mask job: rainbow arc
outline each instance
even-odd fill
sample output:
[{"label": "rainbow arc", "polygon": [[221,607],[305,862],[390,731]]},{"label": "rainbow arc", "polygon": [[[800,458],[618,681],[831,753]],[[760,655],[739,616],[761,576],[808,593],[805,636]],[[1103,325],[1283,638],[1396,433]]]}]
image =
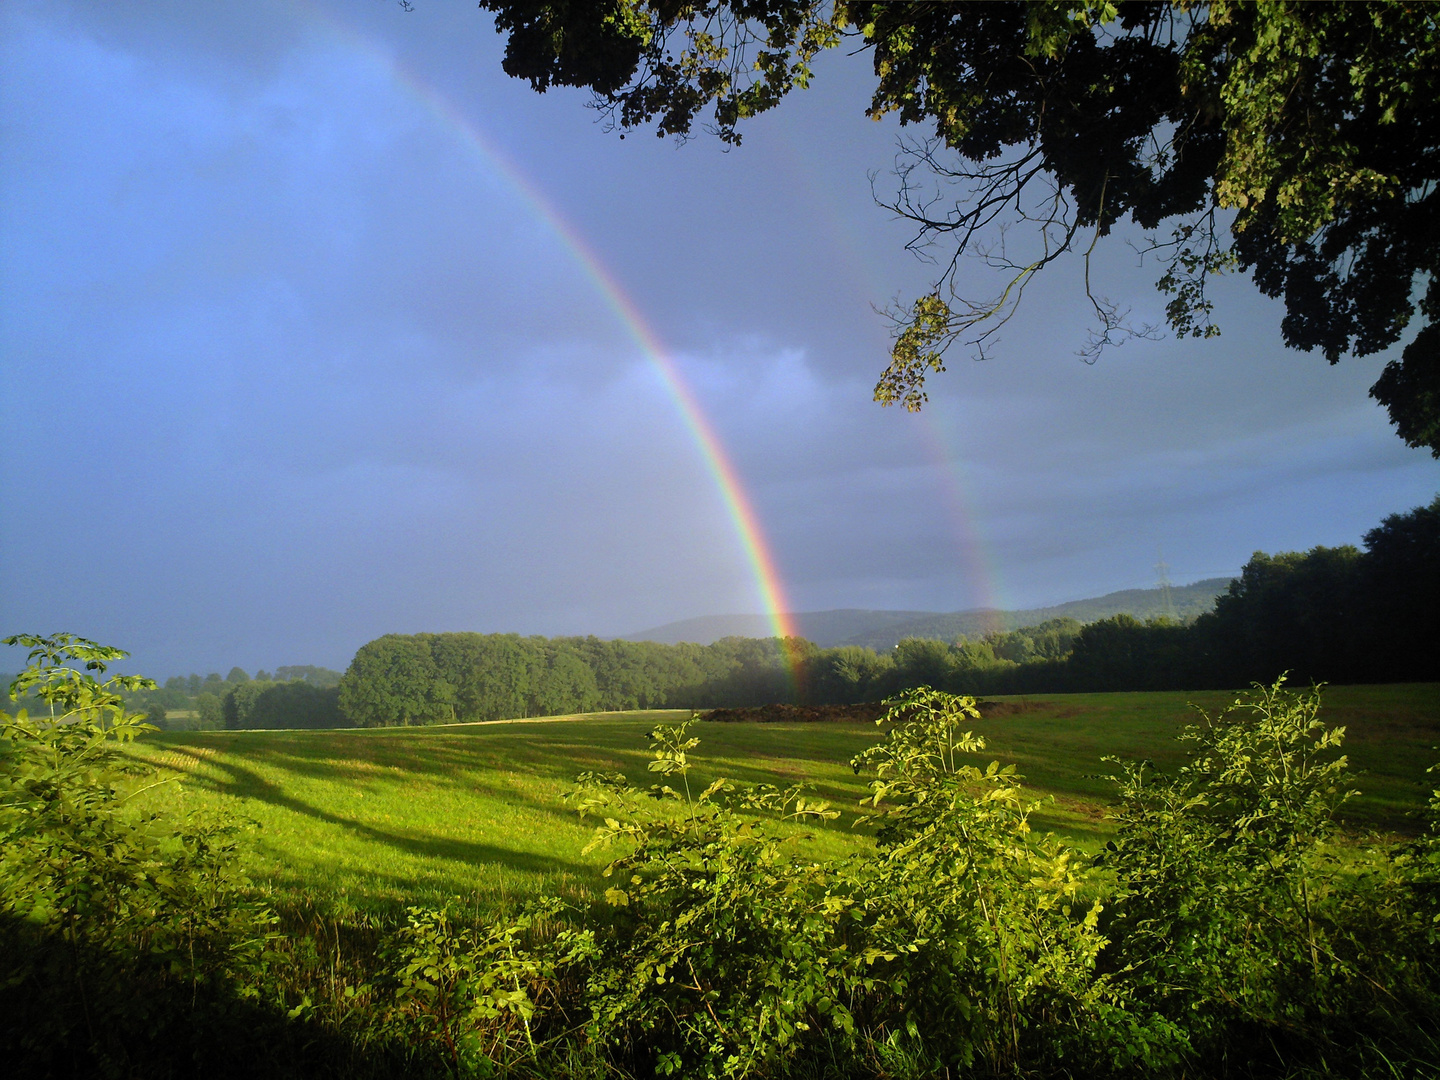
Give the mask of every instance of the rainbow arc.
[{"label": "rainbow arc", "polygon": [[[545,195],[459,108],[422,78],[407,69],[314,3],[305,5],[311,17],[345,45],[377,65],[448,132],[492,175],[500,177],[537,219],[544,222],[592,284],[658,375],[692,440],[724,506],[753,577],[758,595],[774,637],[782,639],[800,638],[774,555],[742,479],[695,393],[672,356],[624,288],[578,231]],[[798,684],[799,651],[792,646],[785,657],[792,676]]]}]

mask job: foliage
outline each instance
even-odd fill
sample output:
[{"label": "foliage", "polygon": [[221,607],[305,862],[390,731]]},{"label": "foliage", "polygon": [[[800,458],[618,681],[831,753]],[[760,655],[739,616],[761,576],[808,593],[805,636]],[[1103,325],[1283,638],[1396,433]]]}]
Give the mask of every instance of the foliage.
[{"label": "foliage", "polygon": [[342,673],[338,671],[312,665],[283,665],[276,668],[271,678],[277,682],[301,681],[317,687],[325,688],[338,686]]},{"label": "foliage", "polygon": [[561,969],[593,954],[593,934],[566,930],[537,948],[527,946],[526,939],[539,921],[553,920],[562,907],[557,901],[544,901],[519,917],[474,928],[456,927],[446,913],[410,908],[406,925],[392,937],[383,960],[394,999],[388,1017],[412,1044],[437,1044],[456,1075],[489,1075],[496,1065],[534,1060],[539,1052],[531,1025],[540,995],[552,986]]},{"label": "foliage", "polygon": [[[217,672],[203,678],[197,674],[170,677],[161,688],[125,692],[126,707],[147,714],[148,721],[165,730],[210,729],[225,725],[225,701],[233,691],[241,691],[252,680],[243,670],[236,668],[231,673],[236,677],[223,679]],[[310,691],[330,690],[329,695],[286,688],[260,708],[253,723],[249,719],[241,726],[282,726],[313,727],[334,726],[339,723],[334,698],[342,673],[321,667],[305,665],[281,665],[272,673],[258,671],[252,681],[269,684],[303,683]],[[166,712],[181,713],[178,717],[166,718]]]},{"label": "foliage", "polygon": [[[1402,845],[1398,860],[1402,866],[1411,904],[1422,925],[1421,936],[1427,949],[1432,975],[1440,965],[1440,788],[1432,790],[1428,804],[1427,827],[1423,835],[1410,845]],[[1440,771],[1438,764],[1427,771],[1433,774]]]},{"label": "foliage", "polygon": [[800,785],[783,790],[770,785],[743,787],[720,777],[692,796],[689,753],[697,744],[687,724],[658,726],[648,735],[654,755],[648,770],[683,787],[683,792],[664,782],[643,793],[618,774],[583,774],[574,800],[581,815],[603,817],[591,848],[628,847],[604,870],[618,881],[605,896],[621,912],[613,935],[603,939],[587,984],[588,1037],[629,1056],[653,1052],[652,1067],[658,1075],[735,1076],[773,1071],[807,1045],[806,1033],[822,1026],[844,1037],[853,1033],[853,1021],[843,1001],[845,957],[832,940],[834,918],[844,901],[826,894],[830,874],[822,866],[792,858],[785,839],[762,817],[744,811],[766,811],[781,822],[823,821],[839,815],[824,802],[806,798]]},{"label": "foliage", "polygon": [[[117,785],[121,768],[135,768],[135,759],[120,756],[117,748],[150,728],[125,710],[120,692],[154,685],[136,676],[113,676],[102,684],[94,677],[125,652],[62,633],[51,637],[16,635],[4,643],[30,647],[29,668],[10,685],[12,696],[33,687],[52,709],[49,717],[32,718],[23,710],[3,721],[3,855],[0,859],[4,911],[74,939],[104,937],[133,912],[162,912],[179,923],[156,923],[156,950],[190,949],[198,928],[188,920],[204,915],[236,885],[222,870],[227,833],[201,828],[156,832],[157,817],[126,815]],[[83,671],[68,662],[84,663]]]},{"label": "foliage", "polygon": [[1306,680],[1367,681],[1440,678],[1440,632],[1433,616],[1440,599],[1440,499],[1427,506],[1390,516],[1365,535],[1366,550],[1315,548],[1309,553],[1266,556],[1258,552],[1226,593],[1217,600],[1215,612],[1196,621],[1197,651],[1208,656],[1213,678],[1236,685],[1287,668]]},{"label": "foliage", "polygon": [[343,726],[344,721],[339,710],[337,687],[321,687],[299,679],[280,682],[256,679],[237,684],[227,692],[222,702],[223,725],[228,729],[282,728],[322,728]]},{"label": "foliage", "polygon": [[1185,1027],[1198,1055],[1213,1064],[1238,1051],[1255,1056],[1300,1057],[1317,1051],[1341,1056],[1347,1036],[1398,1039],[1433,1026],[1438,1000],[1432,988],[1433,965],[1415,952],[1421,927],[1393,872],[1357,874],[1328,843],[1337,809],[1354,794],[1346,757],[1335,754],[1346,733],[1319,720],[1320,689],[1293,695],[1283,690],[1283,678],[1186,731],[1181,738],[1193,747],[1188,762],[1173,777],[1157,773],[1145,762],[1124,763],[1116,812],[1119,834],[1102,855],[1101,864],[1116,876],[1113,917],[1106,928],[1116,942],[1110,959],[1119,979],[1160,1014]]},{"label": "foliage", "polygon": [[289,936],[271,937],[269,915],[245,901],[224,832],[128,809],[120,793],[117,733],[141,730],[116,689],[67,661],[103,666],[121,655],[77,638],[29,638],[35,664],[20,680],[57,706],[54,718],[16,717],[5,725],[2,876],[8,1016],[23,1019],[5,1050],[26,1070],[60,1075],[747,1076],[1211,1076],[1321,1073],[1361,1074],[1384,1062],[1394,1075],[1424,1075],[1440,1039],[1436,830],[1395,850],[1350,848],[1333,838],[1333,816],[1350,794],[1342,731],[1319,721],[1319,690],[1292,696],[1275,682],[1187,732],[1188,761],[1170,777],[1141,762],[1121,765],[1116,839],[1096,864],[1032,826],[1038,807],[1011,766],[985,761],[977,702],[921,686],[890,700],[880,740],[850,762],[869,777],[863,804],[875,844],[822,863],[809,855],[803,837],[839,812],[807,791],[715,777],[699,788],[693,721],[651,727],[648,790],[612,772],[583,773],[569,800],[584,818],[600,819],[590,847],[610,851],[606,909],[585,912],[552,899],[482,918],[412,907],[400,927],[343,915],[285,921]]},{"label": "foliage", "polygon": [[1124,1002],[1105,978],[1096,976],[1096,960],[1107,942],[1097,927],[1103,904],[1086,896],[1086,866],[1074,850],[1050,837],[1033,837],[1028,819],[1039,804],[1026,798],[1013,765],[970,763],[986,744],[966,726],[981,720],[973,700],[921,687],[900,695],[880,722],[889,726],[885,741],[854,758],[854,768],[875,770],[867,803],[879,814],[881,862],[870,875],[866,898],[870,951],[881,956],[909,1038],[936,1067],[980,1067],[986,1072],[1023,1071],[1071,1057],[1092,1057],[1102,1048],[1127,1064],[1169,1064],[1184,1044],[1166,1025],[1154,1027],[1126,1013]]},{"label": "foliage", "polygon": [[[601,4],[484,1],[507,40],[504,69],[542,91],[553,85],[586,86],[623,130],[656,122],[657,134],[685,137],[708,107],[711,128],[725,143],[740,143],[738,125],[810,83],[817,54],[844,44],[871,52],[876,85],[866,114],[929,128],[933,135],[901,145],[898,194],[886,205],[918,227],[915,241],[940,268],[930,290],[894,316],[898,328],[890,365],[876,388],[877,401],[922,407],[926,374],[943,370],[945,351],[959,341],[982,355],[1038,273],[1066,254],[1080,259],[1096,326],[1082,357],[1153,329],[1132,324],[1125,311],[1092,288],[1088,262],[1100,239],[1128,220],[1150,234],[1146,251],[1160,259],[1170,327],[1180,336],[1215,336],[1208,280],[1235,267],[1249,272],[1260,291],[1287,304],[1282,336],[1289,347],[1321,351],[1333,363],[1343,354],[1369,355],[1395,344],[1417,315],[1422,327],[1372,389],[1408,443],[1440,453],[1440,283],[1433,237],[1440,196],[1434,125],[1427,122],[1440,88],[1440,13],[1429,3],[1242,3],[1235,0],[1032,0],[964,5],[786,0],[705,0],[680,3],[616,0]],[[977,256],[998,279],[989,296],[962,294],[962,255]]]},{"label": "foliage", "polygon": [[359,726],[389,726],[436,722],[507,719],[578,712],[654,708],[677,704],[700,707],[782,699],[796,691],[786,664],[793,643],[728,637],[710,646],[683,644],[672,646],[589,637],[548,639],[507,634],[455,634],[387,635],[362,646],[340,684],[339,704],[344,716]]},{"label": "foliage", "polygon": [[207,691],[196,696],[195,703],[195,709],[198,721],[198,727],[203,730],[219,728],[223,726],[224,716],[223,699],[215,694]]},{"label": "foliage", "polygon": [[97,1073],[118,1069],[136,1029],[153,1024],[165,987],[186,987],[193,1005],[202,986],[229,986],[260,967],[267,922],[264,912],[239,898],[243,882],[234,867],[235,829],[200,817],[179,820],[129,810],[119,785],[138,763],[117,749],[151,727],[126,711],[121,693],[155,686],[137,676],[96,677],[126,653],[68,634],[14,636],[4,642],[29,648],[29,667],[9,687],[12,697],[31,690],[48,705],[48,714],[32,718],[25,709],[0,721],[0,919],[4,940],[3,984],[9,1018],[25,1017],[6,1041],[16,1062],[51,1070],[67,1059],[87,1061]]},{"label": "foliage", "polygon": [[960,725],[979,719],[972,700],[922,688],[897,698],[883,720],[887,740],[855,758],[853,768],[875,772],[867,802],[880,824],[877,851],[826,865],[795,857],[775,830],[781,823],[825,819],[836,811],[803,795],[800,788],[742,787],[721,777],[692,795],[689,724],[652,730],[652,771],[670,780],[642,793],[617,774],[586,774],[574,798],[582,814],[603,817],[592,845],[627,848],[606,870],[619,881],[605,895],[618,912],[612,929],[596,938],[584,997],[588,1037],[627,1064],[646,1064],[660,1075],[709,1076],[783,1075],[793,1063],[827,1053],[852,1062],[864,1054],[929,1073],[953,1068],[990,1074],[1051,1069],[1063,1060],[1159,1065],[1177,1061],[1184,1042],[1167,1022],[1133,1014],[1095,964],[1106,942],[1097,929],[1102,905],[1081,895],[1087,883],[1084,862],[1062,843],[1030,833],[1030,811],[1012,767],[969,764],[985,743]]}]

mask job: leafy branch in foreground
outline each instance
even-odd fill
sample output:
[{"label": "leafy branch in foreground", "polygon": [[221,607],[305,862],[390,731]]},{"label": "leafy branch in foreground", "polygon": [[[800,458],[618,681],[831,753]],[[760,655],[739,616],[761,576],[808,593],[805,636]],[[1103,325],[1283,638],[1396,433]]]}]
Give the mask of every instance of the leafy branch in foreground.
[{"label": "leafy branch in foreground", "polygon": [[101,1072],[126,1056],[126,1045],[142,1039],[165,988],[184,985],[193,1007],[199,986],[218,983],[243,996],[255,996],[237,977],[261,969],[269,915],[239,897],[243,881],[236,868],[234,828],[199,818],[176,819],[130,808],[124,782],[133,780],[138,767],[117,748],[153,728],[126,710],[120,691],[154,688],[153,681],[120,674],[101,681],[96,677],[127,653],[72,635],[20,635],[5,638],[5,644],[29,647],[29,666],[8,688],[12,698],[31,690],[50,707],[50,715],[33,719],[25,710],[0,716],[0,988],[24,1003],[27,1020],[10,1052],[33,1067],[87,1059]]},{"label": "leafy branch in foreground", "polygon": [[[1222,272],[1245,271],[1262,294],[1284,300],[1284,344],[1326,356],[1372,355],[1400,343],[1413,322],[1420,328],[1371,389],[1408,445],[1440,451],[1440,150],[1432,117],[1440,91],[1440,5],[1425,2],[1257,3],[1234,0],[1017,0],[968,4],[797,0],[609,0],[605,3],[483,0],[507,40],[503,69],[541,91],[561,85],[586,87],[623,131],[655,122],[658,134],[685,138],[708,109],[711,129],[728,145],[740,143],[739,125],[811,83],[817,56],[847,45],[870,55],[875,83],[865,115],[927,130],[902,145],[897,162],[898,192],[878,200],[917,230],[909,246],[936,265],[921,298],[892,311],[898,336],[875,399],[920,408],[927,378],[957,343],[983,357],[1038,275],[1066,256],[1080,260],[1093,329],[1081,357],[1153,331],[1092,287],[1089,262],[1100,241],[1128,223],[1149,238],[1139,246],[1159,261],[1168,323],[1179,337],[1217,335],[1208,285]],[[975,285],[976,265],[994,277],[994,285]]]}]

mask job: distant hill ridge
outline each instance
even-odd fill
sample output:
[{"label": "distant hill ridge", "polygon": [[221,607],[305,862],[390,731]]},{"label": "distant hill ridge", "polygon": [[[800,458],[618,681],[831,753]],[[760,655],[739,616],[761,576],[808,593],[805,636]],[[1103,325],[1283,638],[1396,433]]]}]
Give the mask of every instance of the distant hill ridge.
[{"label": "distant hill ridge", "polygon": [[[1232,578],[1221,576],[1170,588],[1170,611],[1161,589],[1130,589],[1042,608],[1008,611],[989,609],[974,609],[950,613],[851,609],[801,613],[792,616],[802,636],[819,646],[862,645],[881,651],[890,649],[904,638],[927,638],[950,641],[962,636],[977,637],[994,630],[1005,631],[1065,616],[1087,623],[1122,613],[1144,620],[1170,614],[1180,620],[1190,619],[1213,608],[1215,597],[1227,589]],[[685,641],[708,645],[726,636],[767,637],[774,635],[769,617],[757,613],[693,617],[622,637],[627,640],[674,644]]]}]

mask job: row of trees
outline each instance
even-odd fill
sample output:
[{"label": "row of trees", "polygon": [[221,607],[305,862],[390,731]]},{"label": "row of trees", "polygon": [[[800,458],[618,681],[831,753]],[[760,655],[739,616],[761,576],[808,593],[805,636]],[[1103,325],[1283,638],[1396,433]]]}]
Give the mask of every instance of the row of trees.
[{"label": "row of trees", "polygon": [[[228,675],[173,677],[161,688],[126,695],[128,704],[164,727],[301,728],[419,724],[645,708],[717,708],[783,702],[842,704],[878,700],[919,684],[967,694],[987,694],[1240,687],[1287,671],[1300,680],[1338,682],[1440,680],[1440,501],[1439,497],[1428,506],[1390,517],[1364,537],[1364,547],[1317,547],[1305,553],[1255,554],[1209,613],[1185,624],[1120,615],[1084,625],[1071,618],[955,642],[910,638],[883,654],[859,645],[822,649],[806,641],[728,638],[709,646],[474,633],[388,635],[362,646],[345,674],[314,666],[287,666],[252,676],[236,666]],[[167,712],[190,714],[167,722]]]},{"label": "row of trees", "polygon": [[188,710],[196,727],[299,728],[420,724],[646,708],[718,708],[781,702],[841,704],[878,700],[919,684],[967,694],[987,694],[1240,687],[1288,671],[1303,681],[1356,682],[1440,679],[1440,501],[1439,497],[1428,506],[1391,517],[1365,535],[1364,550],[1347,546],[1273,555],[1257,552],[1209,613],[1185,624],[1120,615],[1084,625],[1071,618],[955,642],[909,638],[884,654],[858,645],[821,649],[808,642],[731,638],[707,645],[464,633],[384,636],[361,647],[345,675],[322,668],[290,666],[268,673],[177,677],[129,703],[158,721],[169,711]]},{"label": "row of trees", "polygon": [[[1117,616],[1084,625],[1069,618],[954,643],[914,637],[881,654],[860,645],[821,649],[808,642],[729,638],[708,646],[509,635],[452,634],[388,635],[362,646],[345,674],[315,666],[288,665],[250,675],[243,670],[172,677],[161,687],[125,693],[127,706],[163,728],[306,728],[436,723],[645,708],[717,708],[780,702],[843,704],[877,700],[921,684],[965,694],[988,694],[1238,687],[1271,679],[1282,670],[1303,681],[1352,682],[1440,680],[1440,502],[1439,497],[1428,506],[1390,517],[1364,537],[1364,549],[1347,546],[1273,555],[1257,552],[1209,613],[1185,623]],[[38,712],[44,703],[29,699],[19,704]]]},{"label": "row of trees", "polygon": [[[1119,615],[1080,627],[1054,625],[952,645],[914,640],[902,642],[895,651],[895,668],[908,685],[924,684],[970,694],[1228,688],[1269,681],[1284,670],[1303,682],[1440,681],[1440,497],[1425,507],[1391,516],[1364,536],[1364,547],[1317,547],[1305,553],[1255,554],[1209,613],[1185,624]],[[1056,634],[1042,651],[1017,652],[1013,639],[1043,632]]]},{"label": "row of trees", "polygon": [[1270,679],[1282,670],[1303,681],[1372,682],[1440,680],[1440,514],[1439,497],[1428,506],[1391,516],[1364,536],[1364,551],[1351,546],[1317,547],[1308,552],[1271,555],[1257,552],[1210,613],[1183,627],[1139,623],[1121,617],[1085,627],[1065,668],[1076,689],[1144,689],[1241,686]]},{"label": "row of trees", "polygon": [[231,729],[275,728],[328,728],[346,726],[338,706],[338,689],[334,686],[319,686],[301,679],[278,681],[256,679],[231,687],[222,701],[221,710],[224,728]]},{"label": "row of trees", "polygon": [[928,639],[907,639],[885,654],[858,645],[822,649],[805,640],[726,638],[708,646],[575,638],[547,638],[475,633],[387,635],[361,648],[340,686],[339,709],[353,724],[376,726],[484,720],[606,710],[657,708],[712,708],[801,701],[820,704],[844,704],[876,700],[914,685],[954,685],[1029,667],[1061,664],[1084,629],[1074,619],[1057,619],[1041,625],[954,644]]},{"label": "row of trees", "polygon": [[[592,711],[673,707],[711,707],[794,700],[795,691],[780,640],[728,638],[709,646],[604,640],[592,637],[551,639],[505,634],[452,633],[385,636],[360,648],[339,686],[339,708],[350,721],[363,727],[497,719]],[[871,650],[850,650],[874,659]]]},{"label": "row of trees", "polygon": [[[709,646],[471,633],[388,635],[362,646],[339,686],[337,712],[355,725],[377,726],[494,719],[633,708],[710,708],[784,701],[837,704],[876,700],[920,684],[970,694],[1218,688],[1269,680],[1282,670],[1303,681],[1358,682],[1440,679],[1440,634],[1434,613],[1440,606],[1440,502],[1439,497],[1429,506],[1389,518],[1365,536],[1365,551],[1349,546],[1275,555],[1257,552],[1210,612],[1187,624],[1120,615],[1083,626],[1071,618],[955,643],[909,638],[884,655],[857,645],[821,649],[808,642],[727,638]],[[235,726],[252,726],[238,700],[248,691],[236,688]]]},{"label": "row of trees", "polygon": [[[312,665],[281,665],[272,672],[260,669],[253,677],[237,665],[223,677],[217,672],[170,677],[163,685],[125,694],[127,708],[145,714],[148,722],[167,730],[211,730],[223,727],[332,727],[343,723],[335,707],[336,689],[343,673]],[[261,693],[271,687],[287,687],[291,684],[298,686]]]}]

